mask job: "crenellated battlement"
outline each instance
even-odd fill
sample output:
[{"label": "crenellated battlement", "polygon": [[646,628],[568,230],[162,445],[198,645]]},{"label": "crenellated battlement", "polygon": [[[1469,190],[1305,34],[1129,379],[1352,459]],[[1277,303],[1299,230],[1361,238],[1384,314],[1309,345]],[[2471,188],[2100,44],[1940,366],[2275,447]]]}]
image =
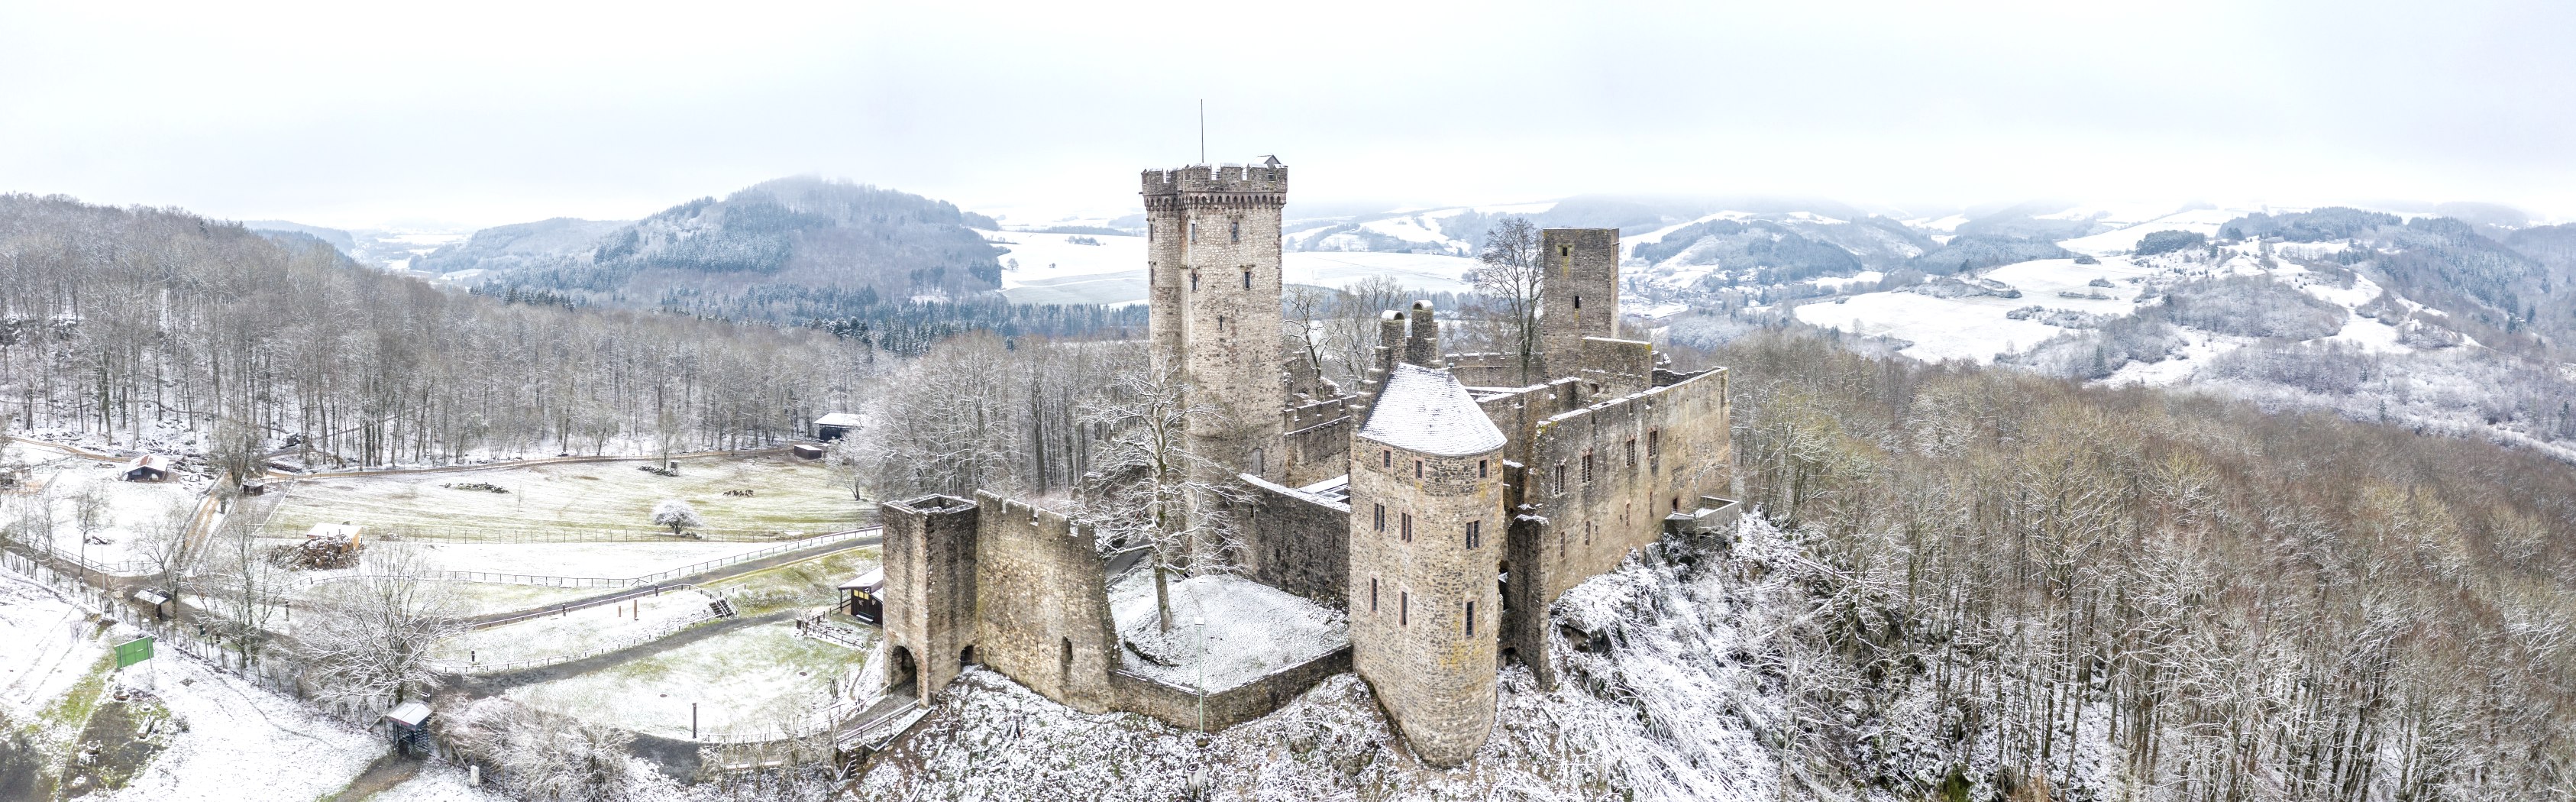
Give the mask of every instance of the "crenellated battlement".
[{"label": "crenellated battlement", "polygon": [[1230,165],[1193,165],[1163,170],[1143,170],[1141,184],[1148,208],[1158,208],[1158,204],[1183,205],[1282,205],[1288,186],[1288,169],[1283,165]]}]

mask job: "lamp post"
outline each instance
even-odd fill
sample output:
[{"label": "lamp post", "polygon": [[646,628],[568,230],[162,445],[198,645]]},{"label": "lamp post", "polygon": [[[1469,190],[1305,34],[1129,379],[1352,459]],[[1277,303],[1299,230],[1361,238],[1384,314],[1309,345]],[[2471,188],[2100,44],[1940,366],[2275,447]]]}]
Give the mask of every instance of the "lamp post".
[{"label": "lamp post", "polygon": [[1198,649],[1197,659],[1198,669],[1198,692],[1199,702],[1198,719],[1203,735],[1207,733],[1206,702],[1208,691],[1205,680],[1207,655],[1205,648],[1205,620],[1203,615],[1193,617],[1192,622],[1197,631]]}]

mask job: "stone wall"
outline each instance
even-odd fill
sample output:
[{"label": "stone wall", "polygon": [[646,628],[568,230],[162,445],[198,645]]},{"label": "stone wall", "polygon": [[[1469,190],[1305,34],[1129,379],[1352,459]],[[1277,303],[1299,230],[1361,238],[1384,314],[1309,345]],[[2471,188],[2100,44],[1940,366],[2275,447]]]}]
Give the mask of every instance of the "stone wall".
[{"label": "stone wall", "polygon": [[1046,697],[1087,712],[1102,712],[1115,706],[1107,674],[1118,664],[1117,641],[1106,593],[1106,565],[1095,544],[1091,528],[1057,513],[987,493],[979,493],[977,613],[981,623],[976,647],[980,662]]},{"label": "stone wall", "polygon": [[1655,355],[1651,342],[1600,337],[1586,337],[1581,340],[1583,370],[1578,374],[1598,395],[1613,396],[1631,394],[1655,385]]},{"label": "stone wall", "polygon": [[1678,383],[1596,403],[1543,420],[1533,434],[1522,513],[1539,518],[1539,559],[1531,565],[1542,605],[1593,576],[1613,570],[1630,550],[1653,542],[1661,535],[1666,514],[1698,508],[1701,495],[1727,496],[1731,479],[1731,439],[1725,370],[1715,370]]},{"label": "stone wall", "polygon": [[1347,646],[1310,661],[1275,672],[1248,683],[1206,695],[1117,669],[1110,673],[1110,683],[1117,696],[1119,709],[1146,715],[1184,729],[1221,730],[1273,712],[1328,677],[1351,669],[1352,650]]},{"label": "stone wall", "polygon": [[978,587],[979,530],[976,504],[958,497],[932,495],[906,501],[880,503],[885,578],[883,630],[889,657],[886,663],[890,685],[910,678],[917,682],[917,696],[924,706],[959,673],[978,634],[976,611]]},{"label": "stone wall", "polygon": [[1349,398],[1337,398],[1329,401],[1312,403],[1289,411],[1287,424],[1290,428],[1281,436],[1280,457],[1286,464],[1273,473],[1283,485],[1304,486],[1347,473],[1348,447],[1355,420],[1348,410]]},{"label": "stone wall", "polygon": [[1506,460],[1527,463],[1531,434],[1539,423],[1555,415],[1581,407],[1588,396],[1585,383],[1575,378],[1562,378],[1551,382],[1504,391],[1473,391],[1480,407],[1508,440],[1503,454]]},{"label": "stone wall", "polygon": [[1245,472],[1259,465],[1265,478],[1282,479],[1288,460],[1276,458],[1287,389],[1281,356],[1281,213],[1288,181],[1286,167],[1198,166],[1144,172],[1141,193],[1147,209],[1150,353],[1156,367],[1179,366],[1187,373],[1199,401],[1221,407],[1227,414],[1194,420],[1190,435],[1196,452]]},{"label": "stone wall", "polygon": [[1347,601],[1349,506],[1246,475],[1243,479],[1252,491],[1252,499],[1238,511],[1245,551],[1241,558],[1253,581],[1302,596],[1330,608],[1341,608]]}]

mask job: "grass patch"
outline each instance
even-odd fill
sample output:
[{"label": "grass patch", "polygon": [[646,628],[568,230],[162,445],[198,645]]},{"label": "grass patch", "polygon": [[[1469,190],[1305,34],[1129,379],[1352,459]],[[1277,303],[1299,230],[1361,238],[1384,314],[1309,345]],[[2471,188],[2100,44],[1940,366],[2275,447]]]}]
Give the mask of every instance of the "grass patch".
[{"label": "grass patch", "polygon": [[707,585],[708,589],[725,596],[744,614],[756,615],[783,610],[837,604],[843,597],[838,585],[880,565],[881,548],[870,546],[850,549],[734,577]]},{"label": "grass patch", "polygon": [[113,651],[101,657],[83,677],[60,699],[40,713],[40,719],[47,725],[60,728],[68,732],[76,732],[85,725],[94,712],[113,666]]},{"label": "grass patch", "polygon": [[514,689],[508,695],[536,706],[593,721],[666,737],[688,737],[693,702],[702,732],[769,730],[797,722],[807,705],[828,699],[836,680],[861,666],[866,655],[839,645],[794,637],[793,625],[782,622],[742,628],[657,654],[577,676]]}]

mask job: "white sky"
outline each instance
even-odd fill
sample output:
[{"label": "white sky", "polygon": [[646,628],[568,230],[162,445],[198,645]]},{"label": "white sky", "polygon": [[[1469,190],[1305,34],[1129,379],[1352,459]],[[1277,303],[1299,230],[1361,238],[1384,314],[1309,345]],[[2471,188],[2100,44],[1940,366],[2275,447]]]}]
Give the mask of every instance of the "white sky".
[{"label": "white sky", "polygon": [[2481,200],[2576,216],[2576,4],[2552,2],[1834,2],[1412,5],[1392,2],[975,7],[946,3],[318,3],[310,5],[0,1],[0,191],[67,193],[95,202],[180,206],[213,216],[361,227],[408,219],[487,225],[562,215],[626,219],[777,176],[820,172],[1017,214],[1119,211],[1134,204],[1135,170],[1196,160],[1195,101],[1208,99],[1210,157],[1235,162],[1274,152],[1295,168],[1298,201],[1487,202],[1598,192],[1779,193],[1916,207],[2025,199],[2270,201]]}]

